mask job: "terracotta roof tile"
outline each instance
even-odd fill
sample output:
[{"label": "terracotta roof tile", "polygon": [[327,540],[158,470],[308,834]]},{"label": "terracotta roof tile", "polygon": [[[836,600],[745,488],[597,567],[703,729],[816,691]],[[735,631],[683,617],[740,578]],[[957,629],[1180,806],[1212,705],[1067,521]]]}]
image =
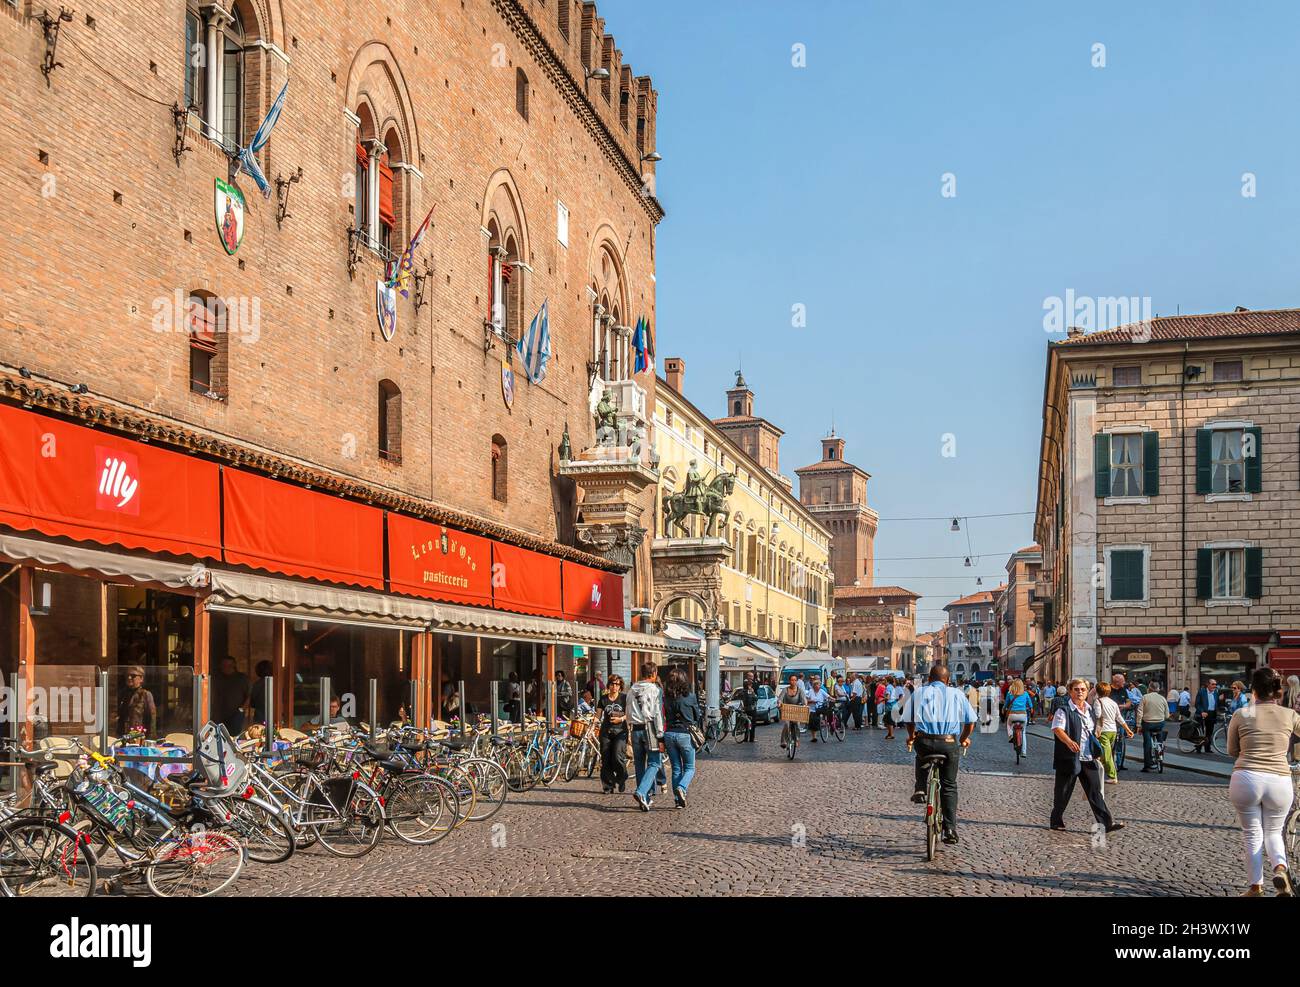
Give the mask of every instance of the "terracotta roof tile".
[{"label": "terracotta roof tile", "polygon": [[1096,344],[1180,341],[1207,338],[1242,337],[1262,335],[1300,333],[1300,308],[1275,310],[1226,312],[1155,318],[1146,323],[1135,323],[1058,341],[1052,345],[1064,346]]},{"label": "terracotta roof tile", "polygon": [[836,599],[872,596],[897,599],[905,597],[915,599],[920,599],[921,595],[914,592],[898,586],[869,586],[867,587],[848,587],[836,588],[835,593]]},{"label": "terracotta roof tile", "polygon": [[846,470],[858,470],[865,473],[854,465],[843,460],[822,460],[805,467],[796,468],[795,473],[800,474],[816,471],[822,471],[835,469]]},{"label": "terracotta roof tile", "polygon": [[983,591],[952,601],[942,609],[946,610],[956,606],[961,606],[993,603],[998,595],[1006,589],[1006,585],[1002,584],[989,591]]}]

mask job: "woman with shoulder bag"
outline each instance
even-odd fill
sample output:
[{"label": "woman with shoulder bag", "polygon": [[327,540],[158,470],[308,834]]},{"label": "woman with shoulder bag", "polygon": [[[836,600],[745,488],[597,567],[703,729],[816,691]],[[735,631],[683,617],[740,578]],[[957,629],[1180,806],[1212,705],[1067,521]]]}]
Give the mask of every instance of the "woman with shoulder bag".
[{"label": "woman with shoulder bag", "polygon": [[691,690],[686,674],[680,668],[673,668],[668,675],[665,690],[666,720],[664,743],[671,764],[673,792],[676,808],[685,808],[687,790],[694,776],[696,759],[692,730],[698,730],[701,718],[697,697]]},{"label": "woman with shoulder bag", "polygon": [[617,786],[618,792],[625,792],[628,775],[626,750],[629,743],[629,735],[626,712],[627,701],[621,676],[611,675],[607,687],[597,701],[597,710],[600,717],[597,731],[601,755],[601,776],[603,793],[611,794]]}]

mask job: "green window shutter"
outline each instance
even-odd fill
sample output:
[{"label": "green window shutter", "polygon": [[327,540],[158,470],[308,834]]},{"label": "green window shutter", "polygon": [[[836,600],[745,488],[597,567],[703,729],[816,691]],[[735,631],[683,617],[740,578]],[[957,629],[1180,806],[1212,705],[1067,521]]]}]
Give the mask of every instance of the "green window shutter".
[{"label": "green window shutter", "polygon": [[1095,497],[1102,498],[1110,496],[1110,466],[1111,448],[1110,435],[1103,433],[1099,433],[1094,436]]},{"label": "green window shutter", "polygon": [[1159,492],[1159,433],[1155,431],[1148,431],[1143,433],[1143,469],[1142,492],[1144,496],[1156,496]]},{"label": "green window shutter", "polygon": [[1259,600],[1262,596],[1262,549],[1258,547],[1245,549],[1245,589],[1247,598]]},{"label": "green window shutter", "polygon": [[1196,433],[1196,494],[1208,494],[1212,492],[1212,429],[1198,429]]},{"label": "green window shutter", "polygon": [[1110,599],[1118,601],[1141,601],[1144,597],[1143,574],[1143,552],[1139,550],[1126,550],[1110,552],[1110,576],[1111,584]]},{"label": "green window shutter", "polygon": [[1198,599],[1210,599],[1212,592],[1211,582],[1212,560],[1212,550],[1207,548],[1199,548],[1197,552],[1196,579],[1196,595]]},{"label": "green window shutter", "polygon": [[1253,436],[1254,455],[1244,459],[1245,488],[1248,493],[1260,493],[1262,489],[1262,429],[1258,427],[1253,427],[1245,430],[1245,434]]}]

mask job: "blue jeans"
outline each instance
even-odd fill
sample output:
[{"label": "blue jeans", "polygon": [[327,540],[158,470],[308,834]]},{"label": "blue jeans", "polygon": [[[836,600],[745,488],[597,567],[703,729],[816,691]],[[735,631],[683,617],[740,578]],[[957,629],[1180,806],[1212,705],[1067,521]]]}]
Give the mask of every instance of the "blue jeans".
[{"label": "blue jeans", "polygon": [[681,732],[668,732],[663,736],[672,771],[672,786],[674,791],[680,790],[685,793],[695,773],[695,752],[689,733]]},{"label": "blue jeans", "polygon": [[634,764],[637,782],[637,792],[648,797],[654,790],[654,785],[663,777],[662,756],[657,747],[650,747],[645,730],[634,729],[631,734]]}]

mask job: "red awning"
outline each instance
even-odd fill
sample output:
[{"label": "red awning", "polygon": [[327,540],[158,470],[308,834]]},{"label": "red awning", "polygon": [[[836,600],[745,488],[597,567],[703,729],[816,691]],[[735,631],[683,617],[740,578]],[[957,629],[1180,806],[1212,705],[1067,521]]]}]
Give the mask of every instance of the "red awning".
[{"label": "red awning", "polygon": [[389,512],[388,517],[389,578],[392,591],[440,600],[491,607],[492,597],[491,574],[492,568],[491,543],[488,539]]},{"label": "red awning", "polygon": [[1180,635],[1101,635],[1101,642],[1102,646],[1177,646],[1181,640]]},{"label": "red awning", "polygon": [[1300,647],[1273,647],[1266,656],[1266,663],[1279,672],[1300,672]]},{"label": "red awning", "polygon": [[566,619],[613,626],[623,626],[623,579],[621,575],[566,561],[562,564],[563,587],[563,610]]},{"label": "red awning", "polygon": [[1300,647],[1300,631],[1296,630],[1278,630],[1278,636],[1279,644],[1290,647]]},{"label": "red awning", "polygon": [[242,471],[225,469],[223,473],[225,558],[229,562],[273,572],[344,584],[383,589],[383,515],[380,510]]},{"label": "red awning", "polygon": [[1209,644],[1266,644],[1270,642],[1272,637],[1271,632],[1229,632],[1210,632],[1188,633],[1188,642],[1194,645]]},{"label": "red awning", "polygon": [[555,617],[563,617],[561,587],[561,563],[559,559],[536,552],[496,542],[492,542],[493,569],[492,574],[493,604],[498,608],[524,613]]},{"label": "red awning", "polygon": [[177,555],[217,558],[220,553],[218,466],[196,458],[8,406],[0,406],[0,524],[76,540]]}]

